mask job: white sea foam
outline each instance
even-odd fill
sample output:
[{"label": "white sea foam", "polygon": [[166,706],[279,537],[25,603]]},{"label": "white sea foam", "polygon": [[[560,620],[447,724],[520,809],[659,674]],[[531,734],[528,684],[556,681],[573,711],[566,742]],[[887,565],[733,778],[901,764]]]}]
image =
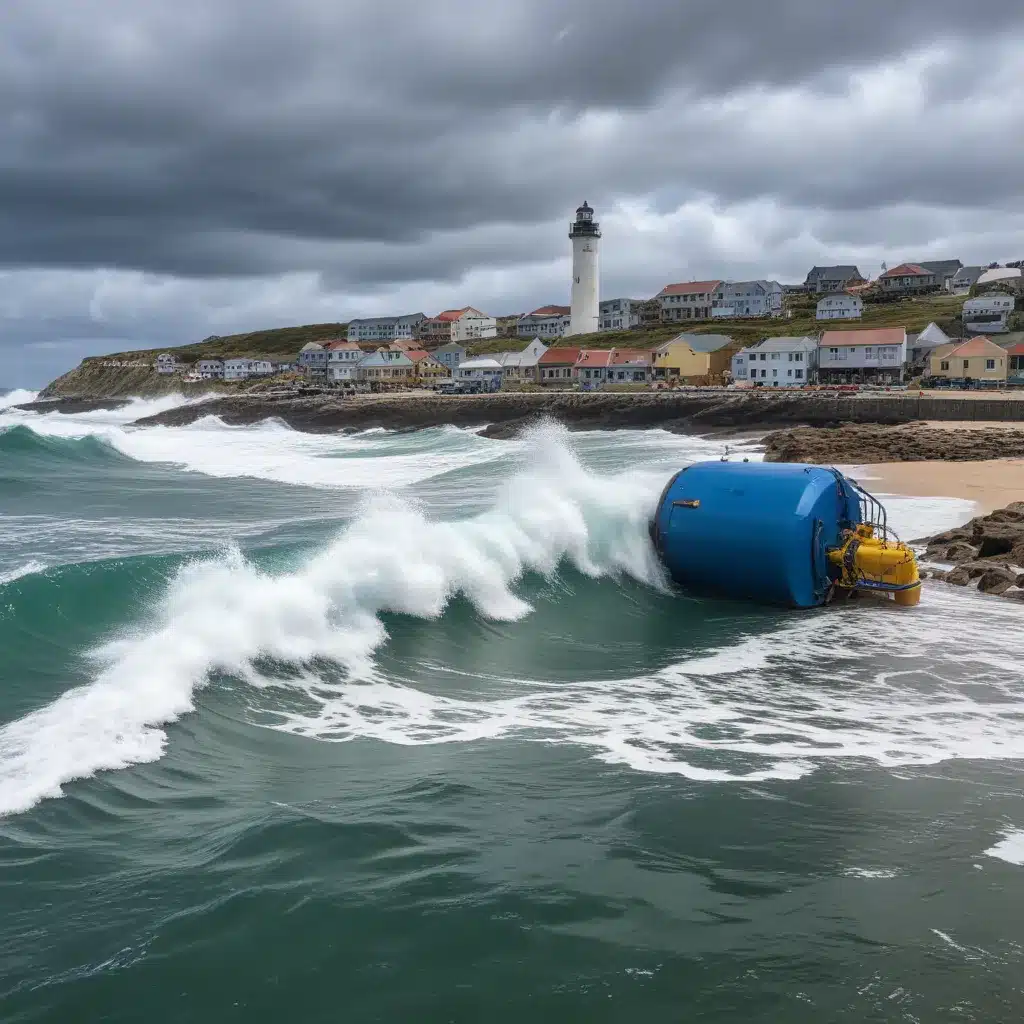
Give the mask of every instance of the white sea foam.
[{"label": "white sea foam", "polygon": [[0,411],[4,410],[16,405],[26,404],[34,400],[38,393],[24,389],[15,389],[6,393],[0,395]]},{"label": "white sea foam", "polygon": [[44,563],[33,559],[13,569],[5,571],[0,571],[0,586],[8,584],[26,576],[45,571],[47,567]]},{"label": "white sea foam", "polygon": [[530,470],[509,480],[490,512],[461,522],[430,522],[415,508],[386,495],[371,498],[363,514],[323,551],[294,573],[274,577],[259,572],[236,551],[224,558],[190,564],[179,572],[148,624],[94,652],[99,668],[94,682],[69,692],[46,707],[0,729],[0,813],[25,809],[44,797],[58,795],[64,781],[160,757],[166,739],[160,727],[192,709],[192,692],[214,670],[228,671],[258,684],[261,680],[252,664],[261,654],[300,665],[316,657],[330,658],[345,668],[352,680],[372,678],[372,654],[386,637],[377,613],[386,609],[429,618],[439,616],[450,598],[460,592],[490,619],[516,619],[530,609],[510,588],[525,571],[550,572],[565,558],[590,575],[623,572],[656,585],[661,575],[646,535],[646,519],[663,479],[658,475],[636,473],[610,480],[583,471],[557,432],[547,430],[535,437],[536,461]]},{"label": "white sea foam", "polygon": [[[577,462],[564,431],[545,427],[523,441],[523,470],[506,481],[490,511],[461,521],[439,522],[392,496],[372,496],[360,516],[319,554],[295,571],[274,576],[260,572],[238,552],[183,567],[146,623],[97,651],[95,680],[0,730],[0,813],[23,810],[76,778],[160,757],[166,741],[162,726],[192,709],[193,692],[215,672],[228,672],[252,686],[252,712],[260,724],[324,742],[368,738],[396,744],[453,743],[504,737],[583,745],[606,762],[709,781],[793,779],[826,764],[926,765],[952,758],[1024,758],[1024,696],[1019,673],[1019,607],[970,594],[930,588],[918,609],[898,609],[871,603],[794,616],[779,628],[691,656],[648,676],[558,684],[518,679],[476,696],[429,693],[379,674],[373,656],[386,637],[379,613],[386,610],[435,619],[454,595],[462,594],[487,618],[515,621],[531,609],[513,587],[524,571],[549,573],[564,559],[589,575],[625,574],[658,587],[662,578],[647,536],[647,521],[666,473],[594,474]],[[956,619],[959,643],[948,645],[949,623]],[[337,671],[324,672],[322,660],[335,662]],[[267,665],[290,665],[280,676]]]},{"label": "white sea foam", "polygon": [[1003,838],[992,847],[984,851],[986,855],[1003,860],[1014,865],[1024,866],[1024,830],[1013,830],[1005,833]]}]

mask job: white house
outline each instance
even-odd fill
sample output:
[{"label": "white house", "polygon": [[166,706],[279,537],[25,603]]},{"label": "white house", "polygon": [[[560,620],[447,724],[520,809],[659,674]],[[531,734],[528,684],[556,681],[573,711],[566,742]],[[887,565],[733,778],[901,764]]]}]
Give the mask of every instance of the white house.
[{"label": "white house", "polygon": [[937,349],[951,344],[951,339],[933,322],[915,337],[908,336],[907,343],[907,366],[921,369],[927,367],[930,356]]},{"label": "white house", "polygon": [[495,388],[499,387],[504,375],[504,370],[501,363],[495,359],[487,357],[465,360],[458,367],[456,376],[459,380],[470,381],[481,381],[487,386]]},{"label": "white house", "polygon": [[327,343],[325,347],[327,354],[327,375],[328,379],[336,382],[354,380],[357,376],[356,369],[364,354],[358,344],[353,341]]},{"label": "white house", "polygon": [[656,297],[661,307],[661,320],[670,321],[696,319],[710,319],[714,293],[723,282],[719,280],[678,283],[667,285]]},{"label": "white house", "polygon": [[799,387],[813,380],[817,368],[818,344],[815,339],[806,336],[770,338],[753,347],[744,349],[733,356],[731,365],[733,381],[773,387]]},{"label": "white house", "polygon": [[259,358],[250,359],[250,373],[255,376],[269,376],[276,372],[272,361],[267,359]]},{"label": "white house", "polygon": [[859,297],[841,293],[833,293],[821,298],[816,305],[816,320],[843,319],[853,319],[860,318],[863,314],[863,300]]},{"label": "white house", "polygon": [[571,321],[570,306],[547,305],[541,307],[519,318],[516,327],[516,334],[521,337],[544,338],[560,337],[567,333]]},{"label": "white house", "polygon": [[966,266],[960,268],[953,277],[949,287],[953,295],[963,295],[968,294],[981,275],[984,268],[977,266]]},{"label": "white house", "polygon": [[454,342],[450,342],[432,351],[432,354],[436,360],[446,367],[450,375],[454,376],[459,364],[466,359],[466,348]]},{"label": "white house", "polygon": [[868,381],[883,383],[901,383],[906,356],[906,333],[904,328],[879,328],[875,329],[825,331],[821,336],[818,355],[818,374],[820,383],[858,383]]},{"label": "white house", "polygon": [[534,339],[526,348],[518,352],[509,352],[497,353],[492,357],[503,366],[503,375],[505,380],[538,380],[538,366],[540,359],[549,348],[538,339]]},{"label": "white house", "polygon": [[711,318],[731,318],[775,316],[782,312],[782,285],[774,281],[756,280],[740,282],[721,282],[713,292]]},{"label": "white house", "polygon": [[602,330],[626,330],[638,326],[641,321],[638,309],[641,304],[640,300],[623,298],[603,300],[599,305],[599,325]]},{"label": "white house", "polygon": [[211,359],[202,359],[198,361],[196,370],[201,379],[223,379],[225,374],[224,360],[217,358]]},{"label": "white house", "polygon": [[435,317],[426,320],[420,325],[419,332],[424,342],[442,344],[452,341],[463,342],[497,336],[497,320],[472,307],[463,308],[443,311]]},{"label": "white house", "polygon": [[156,357],[155,366],[157,374],[172,374],[180,367],[174,356],[168,353],[162,353]]},{"label": "white house", "polygon": [[1005,333],[1008,329],[1008,319],[1015,309],[1015,297],[1001,292],[990,292],[964,302],[961,319],[968,330],[984,333]]},{"label": "white house", "polygon": [[233,357],[224,360],[224,380],[243,380],[253,375],[252,366],[252,360],[247,357]]},{"label": "white house", "polygon": [[361,343],[388,344],[395,341],[413,341],[419,326],[427,319],[423,312],[398,316],[354,319],[349,322],[347,341]]},{"label": "white house", "polygon": [[298,356],[298,362],[299,366],[307,376],[316,377],[325,377],[327,370],[327,352],[323,346],[315,342],[308,342],[301,349]]},{"label": "white house", "polygon": [[1014,267],[997,267],[984,270],[977,279],[976,284],[981,287],[992,284],[998,281],[1013,288],[1017,291],[1021,291],[1022,281],[1022,273],[1020,268]]}]

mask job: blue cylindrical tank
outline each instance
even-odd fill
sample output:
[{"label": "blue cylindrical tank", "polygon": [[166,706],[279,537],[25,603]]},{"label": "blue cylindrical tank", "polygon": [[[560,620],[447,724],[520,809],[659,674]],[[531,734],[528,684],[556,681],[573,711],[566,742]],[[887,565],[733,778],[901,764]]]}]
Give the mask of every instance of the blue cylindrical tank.
[{"label": "blue cylindrical tank", "polygon": [[802,608],[824,604],[828,597],[831,577],[825,548],[838,546],[842,530],[859,522],[859,492],[836,470],[820,466],[716,461],[694,464],[678,472],[667,484],[651,525],[652,539],[673,579],[685,586],[728,596]]}]

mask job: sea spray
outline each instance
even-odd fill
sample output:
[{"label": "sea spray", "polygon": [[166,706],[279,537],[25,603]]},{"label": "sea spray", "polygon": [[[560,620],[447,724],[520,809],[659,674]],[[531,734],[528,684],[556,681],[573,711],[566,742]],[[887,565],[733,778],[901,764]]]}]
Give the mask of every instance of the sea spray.
[{"label": "sea spray", "polygon": [[378,613],[388,610],[429,619],[440,616],[451,597],[461,593],[487,618],[513,620],[529,613],[530,607],[512,588],[525,572],[552,573],[564,559],[589,576],[624,574],[660,586],[661,574],[647,536],[647,516],[663,480],[659,474],[636,472],[610,477],[588,473],[573,456],[563,430],[544,425],[526,440],[531,453],[527,468],[503,485],[490,511],[456,523],[431,521],[413,505],[386,493],[369,496],[360,515],[323,550],[295,572],[278,575],[262,573],[235,548],[220,558],[191,562],[180,569],[146,622],[92,653],[97,669],[93,682],[68,692],[51,704],[0,729],[0,813],[20,812],[47,796],[60,796],[62,784],[101,771],[160,758],[167,738],[161,727],[191,710],[193,693],[216,670],[258,683],[257,659],[266,658],[302,665],[315,658],[332,658],[353,680],[373,677],[373,653],[387,637]]}]

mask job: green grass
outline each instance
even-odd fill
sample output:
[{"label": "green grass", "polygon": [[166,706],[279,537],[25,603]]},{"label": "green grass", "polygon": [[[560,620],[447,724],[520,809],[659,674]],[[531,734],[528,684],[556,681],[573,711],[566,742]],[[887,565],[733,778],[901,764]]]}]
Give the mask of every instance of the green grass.
[{"label": "green grass", "polygon": [[242,356],[261,356],[292,360],[296,357],[302,346],[311,341],[320,342],[347,337],[347,323],[327,323],[265,330],[214,338],[181,346],[116,353],[92,358],[99,359],[137,358],[149,356],[154,357],[161,352],[171,352],[182,361],[189,362],[203,358]]},{"label": "green grass", "polygon": [[[630,331],[597,332],[584,337],[587,348],[651,348],[682,333],[717,333],[730,335],[738,347],[755,343],[766,337],[816,335],[827,329],[849,329],[900,326],[915,334],[933,321],[952,336],[959,336],[959,316],[964,297],[934,295],[888,303],[865,303],[864,314],[858,321],[815,321],[815,299],[811,295],[787,296],[787,310],[793,315],[776,319],[693,321],[657,324]],[[202,358],[241,356],[261,356],[294,360],[303,344],[347,337],[347,323],[326,323],[272,329],[219,337],[175,347],[113,353],[92,359],[154,358],[160,351],[172,351],[181,361],[189,362]],[[468,345],[468,351],[475,356],[525,348],[529,340],[517,337],[499,337]],[[552,343],[558,346],[579,345],[584,338],[559,338]]]},{"label": "green grass", "polygon": [[[562,347],[584,344],[588,348],[651,348],[682,333],[708,333],[729,335],[735,342],[734,348],[744,347],[769,337],[790,336],[816,336],[826,329],[865,329],[887,327],[905,327],[908,333],[917,334],[933,321],[953,338],[959,335],[959,318],[964,296],[935,295],[884,303],[865,303],[863,317],[857,320],[819,321],[815,319],[816,297],[797,294],[787,298],[786,309],[793,315],[774,319],[753,320],[749,319],[690,321],[656,324],[650,327],[625,331],[598,332],[581,337],[556,338],[551,345]],[[528,340],[516,337],[488,339],[469,347],[472,355],[481,355],[524,348]]]}]

